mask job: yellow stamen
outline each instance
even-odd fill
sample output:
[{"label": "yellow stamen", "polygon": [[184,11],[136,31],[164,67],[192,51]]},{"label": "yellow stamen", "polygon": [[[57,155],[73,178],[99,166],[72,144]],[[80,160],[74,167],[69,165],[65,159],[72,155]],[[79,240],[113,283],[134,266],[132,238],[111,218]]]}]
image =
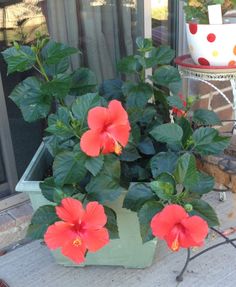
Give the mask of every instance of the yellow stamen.
[{"label": "yellow stamen", "polygon": [[122,153],[122,149],[121,145],[117,142],[115,142],[114,152],[118,155],[120,155]]},{"label": "yellow stamen", "polygon": [[176,238],[173,242],[171,246],[171,249],[174,251],[178,251],[179,249],[179,241],[177,236]]},{"label": "yellow stamen", "polygon": [[76,247],[78,247],[82,245],[82,242],[80,238],[76,238],[73,242],[73,245]]}]

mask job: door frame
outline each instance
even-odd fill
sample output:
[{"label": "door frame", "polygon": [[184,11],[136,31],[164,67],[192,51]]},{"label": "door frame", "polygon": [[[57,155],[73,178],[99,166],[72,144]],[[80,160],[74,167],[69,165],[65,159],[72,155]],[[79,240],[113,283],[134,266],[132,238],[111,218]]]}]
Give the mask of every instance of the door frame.
[{"label": "door frame", "polygon": [[18,179],[16,166],[15,159],[12,142],[10,129],[7,111],[4,93],[1,75],[0,73],[0,141],[1,145],[3,162],[5,169],[7,182],[0,185],[0,192],[2,191],[9,190],[10,192],[9,197],[0,200],[0,211],[11,206],[24,201],[29,198],[23,194],[18,194],[14,195],[15,191],[15,187],[17,183]]}]

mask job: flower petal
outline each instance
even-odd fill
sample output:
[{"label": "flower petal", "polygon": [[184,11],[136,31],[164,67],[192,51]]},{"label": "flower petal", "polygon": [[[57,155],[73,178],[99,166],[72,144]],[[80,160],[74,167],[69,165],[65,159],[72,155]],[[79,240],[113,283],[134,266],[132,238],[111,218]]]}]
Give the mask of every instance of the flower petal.
[{"label": "flower petal", "polygon": [[107,129],[108,131],[116,141],[118,141],[124,148],[127,144],[129,139],[130,131],[130,126],[128,122],[126,125],[113,125],[111,126]]},{"label": "flower petal", "polygon": [[101,134],[96,130],[89,130],[82,135],[80,143],[81,150],[88,155],[92,157],[100,156],[99,155],[101,150],[102,144]]},{"label": "flower petal", "polygon": [[200,217],[198,216],[193,216],[186,219],[182,220],[181,224],[185,227],[186,231],[186,233],[190,234],[190,235],[196,243],[199,242],[203,242],[207,235],[209,231],[209,230],[207,222]]},{"label": "flower petal", "polygon": [[84,242],[82,241],[80,246],[75,246],[73,243],[75,239],[73,240],[67,241],[65,245],[64,244],[61,250],[61,253],[65,256],[69,258],[74,262],[78,264],[80,264],[84,262],[85,260],[85,255],[84,257],[86,250],[86,246]]},{"label": "flower petal", "polygon": [[113,138],[107,133],[103,133],[102,138],[102,142],[101,144],[102,148],[102,152],[101,150],[102,154],[104,154],[113,153],[115,149],[115,142]]},{"label": "flower petal", "polygon": [[72,229],[70,224],[60,221],[61,222],[57,222],[50,226],[48,228],[44,236],[44,238],[45,242],[49,249],[53,249],[52,250],[62,247],[67,241],[72,239],[73,237],[74,239],[75,234]]},{"label": "flower petal", "polygon": [[123,107],[120,101],[116,100],[113,100],[109,103],[108,108],[110,118],[110,122],[114,125],[126,125],[128,121],[128,115],[126,111]]},{"label": "flower petal", "polygon": [[172,205],[167,205],[162,211],[158,213],[152,218],[151,225],[152,230],[153,234],[163,240],[165,236],[170,233],[173,228],[176,224],[180,223],[182,219],[186,218],[190,217],[189,216],[182,206],[181,208],[181,206],[174,204],[170,204]]},{"label": "flower petal", "polygon": [[105,213],[104,208],[102,205],[97,202],[89,202],[86,207],[86,210],[84,216],[82,220],[84,224],[84,228],[89,229],[98,229],[102,227],[106,224],[107,220],[107,217]]},{"label": "flower petal", "polygon": [[77,221],[81,220],[84,214],[84,211],[82,203],[78,200],[71,198],[65,198],[61,201],[61,205],[56,207],[56,212],[59,218],[65,221],[73,224],[79,222]]},{"label": "flower petal", "polygon": [[88,125],[90,129],[97,130],[103,130],[105,126],[109,123],[109,113],[107,108],[101,107],[94,107],[96,108],[92,108],[88,113]]},{"label": "flower petal", "polygon": [[83,239],[89,251],[94,252],[98,251],[100,249],[109,243],[109,234],[107,229],[106,228],[102,228],[98,230],[88,230],[82,235],[82,239]]}]

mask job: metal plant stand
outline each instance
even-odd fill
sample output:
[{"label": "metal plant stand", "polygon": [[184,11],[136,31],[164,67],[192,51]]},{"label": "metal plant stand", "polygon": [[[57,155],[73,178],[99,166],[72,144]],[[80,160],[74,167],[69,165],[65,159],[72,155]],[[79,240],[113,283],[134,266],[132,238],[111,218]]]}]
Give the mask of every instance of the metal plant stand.
[{"label": "metal plant stand", "polygon": [[[211,87],[221,95],[225,100],[232,108],[234,112],[234,120],[226,120],[226,122],[232,122],[236,123],[236,73],[236,67],[212,67],[202,66],[194,64],[189,54],[175,58],[175,63],[178,65],[180,74],[182,79],[193,80],[202,82]],[[179,274],[175,279],[179,282],[183,281],[183,277],[186,270],[190,262],[202,255],[220,246],[224,245],[229,244],[236,249],[236,238],[231,239],[227,236],[218,230],[212,227],[211,230],[218,234],[224,240],[221,242],[211,246],[196,254],[191,256],[191,250],[187,248],[187,256],[186,261],[183,268]],[[236,174],[236,160],[231,156],[224,154],[221,159],[218,163],[218,167],[224,171],[230,174]],[[224,92],[214,85],[211,81],[230,81],[231,86],[233,95],[233,104],[229,99]],[[226,198],[226,192],[230,190],[227,186],[221,189],[213,189],[221,194],[219,200],[224,201]],[[236,130],[236,124],[229,133],[233,135]],[[210,108],[211,108],[211,103],[209,104]],[[233,228],[233,229],[235,233],[235,228]]]},{"label": "metal plant stand", "polygon": [[191,256],[191,250],[189,249],[187,249],[187,256],[185,264],[183,268],[179,274],[176,278],[177,283],[178,282],[182,282],[184,278],[183,277],[186,270],[190,262],[200,256],[207,252],[208,252],[220,246],[224,245],[229,244],[236,249],[236,238],[231,239],[224,235],[223,233],[212,227],[211,230],[212,230],[224,239],[224,241],[211,246],[198,253],[195,255]]}]

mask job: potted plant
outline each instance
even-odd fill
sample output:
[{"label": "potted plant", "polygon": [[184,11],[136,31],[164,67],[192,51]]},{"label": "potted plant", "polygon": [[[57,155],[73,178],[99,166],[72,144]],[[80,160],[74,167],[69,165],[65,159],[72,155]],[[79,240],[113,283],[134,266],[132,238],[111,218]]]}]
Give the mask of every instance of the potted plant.
[{"label": "potted plant", "polygon": [[[236,3],[236,0],[207,0],[209,1],[201,0],[185,0],[186,4],[184,8],[186,21],[186,27],[187,39],[190,53],[193,60],[197,65],[212,66],[235,66],[236,62],[236,45],[233,37],[236,27],[236,23],[231,21],[226,15],[225,13],[233,9]],[[208,7],[214,7],[213,15],[208,15]],[[215,7],[208,5],[216,5]],[[219,8],[221,4],[222,9]],[[222,22],[222,16],[224,17]]]},{"label": "potted plant", "polygon": [[[167,46],[153,47],[151,40],[138,37],[137,42],[137,54],[129,56],[121,60],[118,65],[119,71],[130,79],[125,81],[118,79],[105,81],[97,88],[94,74],[86,68],[81,68],[68,74],[69,56],[79,51],[63,44],[40,38],[30,47],[16,44],[2,53],[8,65],[8,72],[22,72],[33,67],[38,72],[38,76],[28,78],[16,86],[11,94],[11,98],[21,110],[26,121],[30,122],[46,117],[46,135],[42,144],[19,183],[16,191],[28,192],[35,210],[27,235],[34,239],[44,238],[47,245],[53,252],[59,263],[66,265],[121,265],[126,267],[141,268],[149,266],[152,262],[156,244],[156,237],[166,240],[168,245],[173,251],[202,245],[208,231],[208,226],[219,225],[216,212],[201,196],[211,191],[214,184],[213,178],[197,170],[195,156],[200,155],[219,154],[228,145],[229,139],[220,135],[212,126],[220,122],[214,112],[201,109],[190,113],[193,98],[188,98],[186,102],[179,94],[181,83],[178,70],[169,64],[175,55],[174,51]],[[153,69],[153,74],[146,79],[146,69]]]}]

